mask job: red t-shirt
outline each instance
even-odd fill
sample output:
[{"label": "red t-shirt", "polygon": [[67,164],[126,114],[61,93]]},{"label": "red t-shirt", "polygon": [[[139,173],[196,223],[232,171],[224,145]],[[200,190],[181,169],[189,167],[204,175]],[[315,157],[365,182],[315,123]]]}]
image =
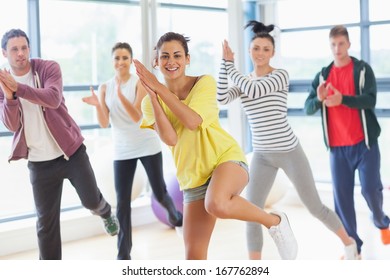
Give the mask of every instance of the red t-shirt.
[{"label": "red t-shirt", "polygon": [[[364,139],[364,135],[358,109],[351,108],[342,104],[334,107],[328,107],[328,127],[329,143],[331,147],[344,146],[350,146],[359,143]],[[327,79],[327,82],[329,82],[344,95],[355,96],[355,89],[353,75],[353,60],[348,65],[341,67],[333,66]],[[335,94],[331,89],[328,95]]]}]

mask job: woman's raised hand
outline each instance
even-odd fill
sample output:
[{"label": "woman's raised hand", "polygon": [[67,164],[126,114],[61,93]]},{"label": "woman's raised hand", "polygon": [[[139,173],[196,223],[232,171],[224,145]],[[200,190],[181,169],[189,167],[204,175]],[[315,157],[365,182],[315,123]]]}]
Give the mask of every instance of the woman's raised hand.
[{"label": "woman's raised hand", "polygon": [[227,40],[224,40],[223,44],[222,45],[223,59],[227,61],[234,61],[234,53],[231,49],[229,45]]},{"label": "woman's raised hand", "polygon": [[82,101],[90,105],[97,106],[99,105],[99,100],[97,96],[94,91],[93,87],[91,85],[90,89],[91,91],[91,95],[86,97],[84,97],[83,96]]},{"label": "woman's raised hand", "polygon": [[148,70],[141,62],[135,59],[133,61],[136,68],[136,72],[139,77],[142,84],[145,88],[150,96],[152,97],[156,96],[158,89],[161,85],[161,84],[153,73]]}]

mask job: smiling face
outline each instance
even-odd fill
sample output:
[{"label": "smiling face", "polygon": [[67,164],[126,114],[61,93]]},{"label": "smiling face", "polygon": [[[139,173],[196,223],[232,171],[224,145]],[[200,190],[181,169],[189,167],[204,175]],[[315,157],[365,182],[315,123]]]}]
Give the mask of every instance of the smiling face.
[{"label": "smiling face", "polygon": [[113,57],[113,62],[115,70],[119,75],[124,74],[128,74],[130,70],[130,67],[132,62],[132,58],[130,53],[127,49],[123,48],[119,48],[114,51],[112,55]]},{"label": "smiling face", "polygon": [[168,41],[163,43],[159,49],[158,53],[157,62],[161,72],[164,75],[165,79],[174,79],[185,75],[185,71],[186,65],[188,65],[190,61],[190,57],[186,54],[181,42],[175,40],[171,40],[173,41]]},{"label": "smiling face", "polygon": [[18,76],[26,74],[30,68],[29,55],[30,57],[30,50],[27,41],[25,37],[14,37],[9,39],[5,50],[3,48],[3,56],[8,59],[9,64],[13,72]]},{"label": "smiling face", "polygon": [[257,67],[261,67],[268,66],[270,62],[270,60],[274,55],[274,47],[270,39],[266,38],[255,38],[251,43],[249,51],[252,62],[255,68]]}]

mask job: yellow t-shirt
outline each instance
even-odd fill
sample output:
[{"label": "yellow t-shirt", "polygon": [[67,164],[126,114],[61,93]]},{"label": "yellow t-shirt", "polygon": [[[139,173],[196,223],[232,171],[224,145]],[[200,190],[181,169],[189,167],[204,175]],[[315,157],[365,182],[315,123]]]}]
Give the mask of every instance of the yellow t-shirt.
[{"label": "yellow t-shirt", "polygon": [[[201,125],[197,129],[192,131],[186,128],[160,99],[160,103],[164,111],[177,133],[178,137],[178,141],[176,145],[170,147],[173,156],[177,171],[177,177],[181,190],[198,187],[207,182],[215,168],[220,164],[227,161],[238,161],[247,162],[244,153],[234,138],[221,127],[219,120],[219,109],[217,105],[216,94],[216,83],[214,78],[210,75],[206,75],[201,77],[192,89],[186,99],[181,101],[200,115],[203,121]],[[149,96],[146,96],[142,103],[143,119],[141,124],[141,128],[153,128],[155,120],[151,103]]]}]

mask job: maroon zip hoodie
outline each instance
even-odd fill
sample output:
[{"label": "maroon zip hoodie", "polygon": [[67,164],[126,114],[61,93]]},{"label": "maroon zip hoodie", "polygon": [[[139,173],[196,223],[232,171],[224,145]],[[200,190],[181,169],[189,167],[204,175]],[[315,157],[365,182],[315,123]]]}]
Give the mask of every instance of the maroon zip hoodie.
[{"label": "maroon zip hoodie", "polygon": [[26,143],[23,126],[23,118],[29,117],[23,114],[23,110],[20,102],[19,97],[41,106],[46,124],[51,134],[64,154],[64,158],[68,158],[80,147],[84,140],[79,127],[70,115],[65,104],[65,100],[63,94],[62,76],[60,67],[58,63],[54,61],[39,59],[30,59],[32,72],[34,78],[35,88],[29,86],[24,84],[18,83],[18,88],[16,94],[17,98],[12,100],[6,99],[0,87],[0,118],[8,130],[14,133],[11,155],[9,157],[9,161],[28,158],[28,149]]}]

